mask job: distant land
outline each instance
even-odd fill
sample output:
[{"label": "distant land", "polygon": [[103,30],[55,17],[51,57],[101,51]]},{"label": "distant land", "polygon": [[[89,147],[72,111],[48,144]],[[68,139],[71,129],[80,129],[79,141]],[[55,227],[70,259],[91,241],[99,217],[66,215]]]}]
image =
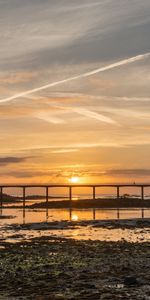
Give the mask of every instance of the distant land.
[{"label": "distant land", "polygon": [[[2,201],[5,203],[14,203],[19,202],[23,200],[23,197],[19,196],[14,196],[4,193],[2,193]],[[46,196],[44,195],[28,195],[27,197],[26,195],[26,200],[39,200],[46,199]],[[66,197],[54,196],[50,196],[47,198],[52,199],[66,199]]]},{"label": "distant land", "polygon": [[[43,202],[38,203],[34,203],[30,205],[26,202],[26,207],[31,208],[70,208],[70,206],[73,208],[126,208],[140,208],[144,207],[146,208],[150,208],[150,197],[143,200],[139,199],[136,195],[123,194],[119,199],[113,198],[97,198],[93,200],[94,199],[82,199],[74,200],[70,201],[67,197],[57,196],[49,196],[50,201],[46,202],[46,197],[43,195],[30,195],[26,196],[26,200],[41,200],[45,199],[45,201]],[[17,197],[5,194],[2,194],[2,201],[3,205],[18,203],[22,202],[22,197]],[[51,200],[53,199],[54,201]]]},{"label": "distant land", "polygon": [[69,200],[53,201],[49,201],[48,203],[44,202],[40,203],[36,203],[30,206],[30,208],[71,208],[80,208],[78,209],[86,208],[84,209],[93,208],[140,208],[146,207],[144,208],[150,208],[150,199],[143,200],[136,198],[132,199],[134,198],[115,199],[106,199],[98,198],[94,200],[92,199],[87,199],[73,200],[70,202]]}]

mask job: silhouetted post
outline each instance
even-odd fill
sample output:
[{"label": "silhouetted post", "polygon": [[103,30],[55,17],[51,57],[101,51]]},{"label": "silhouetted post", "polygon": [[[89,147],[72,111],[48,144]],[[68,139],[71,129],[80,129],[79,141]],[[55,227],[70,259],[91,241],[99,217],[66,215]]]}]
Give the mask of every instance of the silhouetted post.
[{"label": "silhouetted post", "polygon": [[46,202],[48,206],[49,196],[49,188],[50,187],[46,186]]},{"label": "silhouetted post", "polygon": [[69,211],[69,219],[71,222],[72,218],[72,208],[70,206]]},{"label": "silhouetted post", "polygon": [[144,200],[144,186],[141,186],[141,199]]},{"label": "silhouetted post", "polygon": [[[93,188],[93,200],[95,200],[96,193],[95,189],[96,189],[94,185]],[[96,211],[94,207],[93,212],[93,220],[95,220],[96,216]]]},{"label": "silhouetted post", "polygon": [[23,224],[25,224],[25,212],[26,198],[26,189],[24,185],[23,190]]},{"label": "silhouetted post", "polygon": [[118,185],[117,187],[117,199],[121,198],[120,197],[120,190]]},{"label": "silhouetted post", "polygon": [[0,198],[1,208],[3,204],[3,187],[0,187]]},{"label": "silhouetted post", "polygon": [[0,213],[2,217],[2,213],[3,199],[3,189],[4,188],[0,187],[0,204],[1,206]]},{"label": "silhouetted post", "polygon": [[120,216],[119,204],[120,194],[120,190],[118,185],[117,188],[117,207],[118,205],[117,212],[117,217],[119,220]]},{"label": "silhouetted post", "polygon": [[[144,186],[141,186],[141,200],[144,201]],[[142,218],[144,218],[144,207],[142,207]]]},{"label": "silhouetted post", "polygon": [[49,194],[49,188],[50,187],[46,186],[46,222],[48,219],[48,208]]},{"label": "silhouetted post", "polygon": [[72,186],[69,186],[69,196],[70,208],[72,208]]},{"label": "silhouetted post", "polygon": [[25,209],[26,196],[26,189],[24,185],[23,190],[23,206]]}]

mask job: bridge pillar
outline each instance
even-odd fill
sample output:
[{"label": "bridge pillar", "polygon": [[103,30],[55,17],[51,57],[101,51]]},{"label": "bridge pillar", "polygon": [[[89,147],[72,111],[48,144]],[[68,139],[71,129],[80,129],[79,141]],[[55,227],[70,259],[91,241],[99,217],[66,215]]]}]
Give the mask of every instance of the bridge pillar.
[{"label": "bridge pillar", "polygon": [[1,185],[0,190],[0,202],[2,208],[3,202],[3,187]]},{"label": "bridge pillar", "polygon": [[[144,186],[141,186],[141,200],[145,201],[144,200]],[[142,207],[142,218],[144,218],[144,207]]]},{"label": "bridge pillar", "polygon": [[[93,187],[93,200],[95,200],[96,196],[96,189],[94,185]],[[95,220],[96,216],[96,211],[94,207],[93,209],[93,220]]]},{"label": "bridge pillar", "polygon": [[69,197],[70,205],[70,209],[72,206],[72,186],[69,186]]}]

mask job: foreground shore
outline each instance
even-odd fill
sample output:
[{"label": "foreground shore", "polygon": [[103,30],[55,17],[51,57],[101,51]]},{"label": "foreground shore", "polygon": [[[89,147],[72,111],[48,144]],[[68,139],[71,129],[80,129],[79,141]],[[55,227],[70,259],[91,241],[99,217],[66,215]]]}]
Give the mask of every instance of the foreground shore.
[{"label": "foreground shore", "polygon": [[74,300],[83,299],[103,300],[106,299],[125,299],[150,300],[150,272],[149,268],[150,262],[150,243],[128,243],[124,241],[118,242],[84,241],[76,241],[72,239],[65,239],[48,236],[45,237],[37,238],[15,244],[2,241],[0,245],[0,299],[44,299],[56,300],[61,299],[70,299]]}]

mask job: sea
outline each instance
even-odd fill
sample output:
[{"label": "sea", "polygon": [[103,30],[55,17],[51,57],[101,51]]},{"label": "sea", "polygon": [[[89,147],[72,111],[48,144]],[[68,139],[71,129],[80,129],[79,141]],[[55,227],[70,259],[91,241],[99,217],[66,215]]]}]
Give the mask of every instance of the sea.
[{"label": "sea", "polygon": [[[12,242],[17,242],[41,236],[50,235],[60,237],[71,238],[81,240],[81,239],[88,240],[117,241],[124,240],[132,242],[137,242],[150,241],[150,229],[145,227],[141,229],[135,227],[134,230],[129,228],[111,228],[112,221],[125,222],[143,220],[150,220],[150,208],[141,209],[137,208],[103,209],[100,208],[92,209],[51,209],[46,208],[42,209],[36,209],[30,208],[28,206],[36,203],[45,202],[46,199],[26,199],[26,204],[29,208],[24,208],[22,205],[22,201],[11,204],[11,203],[5,205],[5,208],[0,208],[0,240],[5,239]],[[71,201],[83,199],[92,199],[92,195],[86,194],[78,195],[74,194]],[[110,222],[110,228],[95,226],[95,223],[102,221],[106,221]],[[59,194],[49,201],[54,201],[68,199],[64,194]],[[115,195],[111,194],[96,194],[97,198],[115,198]],[[30,223],[31,227],[29,231],[26,227],[21,227],[27,225]],[[131,198],[140,198],[140,195],[132,195]],[[49,224],[49,228],[43,228],[43,224]],[[145,195],[145,199],[150,199],[149,194]],[[71,227],[65,225],[70,223],[71,220]],[[20,229],[16,229],[16,226],[21,226]],[[39,226],[38,229],[34,226]]]}]

